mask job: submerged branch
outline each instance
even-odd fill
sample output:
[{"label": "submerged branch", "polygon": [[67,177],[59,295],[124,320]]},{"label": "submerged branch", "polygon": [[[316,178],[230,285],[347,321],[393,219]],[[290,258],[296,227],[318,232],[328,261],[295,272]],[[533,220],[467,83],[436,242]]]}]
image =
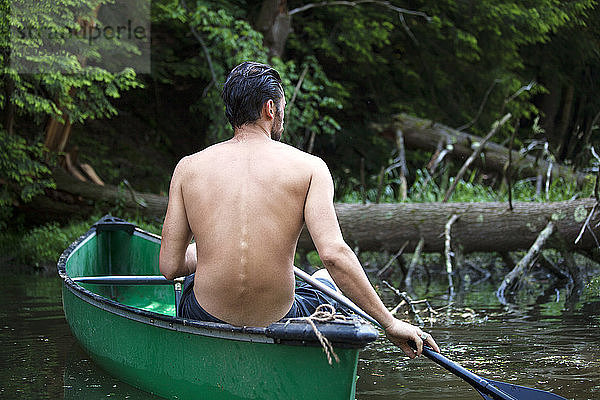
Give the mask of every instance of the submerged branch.
[{"label": "submerged branch", "polygon": [[453,214],[451,218],[448,221],[445,226],[445,250],[446,266],[446,270],[448,278],[449,290],[449,297],[451,300],[454,296],[455,291],[452,277],[453,271],[452,263],[451,258],[452,253],[451,248],[451,228],[455,221],[459,218],[457,214]]},{"label": "submerged branch", "polygon": [[553,221],[550,221],[540,233],[535,241],[526,254],[506,276],[502,282],[496,293],[497,297],[502,304],[506,305],[508,301],[505,294],[507,290],[510,290],[526,272],[528,268],[532,265],[538,255],[541,251],[549,237],[554,233],[555,227]]}]

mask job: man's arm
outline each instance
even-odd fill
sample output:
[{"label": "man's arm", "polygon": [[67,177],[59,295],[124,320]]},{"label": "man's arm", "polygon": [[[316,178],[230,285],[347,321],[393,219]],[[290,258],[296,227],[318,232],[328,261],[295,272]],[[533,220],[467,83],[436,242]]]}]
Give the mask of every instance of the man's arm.
[{"label": "man's arm", "polygon": [[168,279],[172,279],[190,274],[195,271],[195,244],[189,244],[192,236],[192,232],[189,225],[183,199],[182,186],[186,163],[185,158],[179,162],[175,169],[170,185],[168,205],[162,231],[162,237],[159,261],[160,272]]},{"label": "man's arm", "polygon": [[[331,174],[323,161],[318,160],[313,171],[305,206],[305,222],[322,261],[338,287],[355,303],[380,323],[390,341],[397,345],[411,358],[421,354],[423,343],[420,337],[423,332],[419,328],[394,318],[385,306],[371,285],[357,257],[343,239],[335,211],[333,201],[334,188]],[[431,336],[427,341],[435,350],[440,350]],[[408,344],[409,339],[418,344],[416,353]]]}]

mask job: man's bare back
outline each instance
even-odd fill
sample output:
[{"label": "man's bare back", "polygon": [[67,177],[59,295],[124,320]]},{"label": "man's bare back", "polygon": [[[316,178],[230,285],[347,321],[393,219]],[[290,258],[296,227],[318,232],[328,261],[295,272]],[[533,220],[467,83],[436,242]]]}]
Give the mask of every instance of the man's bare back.
[{"label": "man's bare back", "polygon": [[[420,355],[424,340],[439,352],[434,339],[416,327],[394,318],[373,289],[356,256],[343,239],[333,204],[334,187],[331,173],[322,160],[278,142],[283,131],[285,98],[279,74],[269,66],[247,61],[234,68],[225,82],[223,93],[227,116],[234,130],[234,139],[213,146],[181,160],[172,177],[160,251],[160,272],[169,279],[194,273],[194,299],[208,316],[236,325],[265,326],[284,317],[295,303],[293,264],[297,240],[304,222],[324,265],[335,283],[350,299],[376,320],[384,329],[388,338],[410,357]],[[410,339],[417,344],[416,352],[407,344]],[[189,245],[192,235],[196,241],[195,245]]]},{"label": "man's bare back", "polygon": [[[261,136],[249,138],[236,138],[213,146],[183,159],[176,169],[173,180],[180,183],[181,204],[169,204],[184,209],[196,242],[197,258],[194,291],[200,306],[215,317],[235,325],[264,326],[283,317],[292,306],[294,285],[293,264],[297,240],[303,224],[304,206],[310,183],[312,171],[319,159],[289,146]],[[178,199],[170,198],[171,203]]]}]

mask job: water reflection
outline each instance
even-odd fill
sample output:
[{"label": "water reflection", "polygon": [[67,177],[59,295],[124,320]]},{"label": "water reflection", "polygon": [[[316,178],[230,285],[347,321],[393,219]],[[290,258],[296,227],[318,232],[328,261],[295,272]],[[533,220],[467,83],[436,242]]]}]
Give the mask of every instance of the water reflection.
[{"label": "water reflection", "polygon": [[60,281],[56,278],[49,278],[27,275],[19,276],[0,276],[0,322],[0,344],[2,349],[0,353],[0,397],[9,399],[26,398],[35,398],[56,399],[62,397],[62,374],[65,358],[64,349],[70,347],[74,340],[64,319],[60,295]]},{"label": "water reflection", "polygon": [[[564,312],[564,304],[551,295],[546,303],[507,308],[501,307],[493,294],[493,286],[481,286],[457,297],[457,301],[472,308],[474,312],[439,319],[430,330],[449,358],[487,378],[553,391],[571,399],[599,399],[600,393],[600,303],[588,303]],[[0,276],[0,301],[3,306],[0,312],[0,398],[67,399],[95,399],[106,398],[133,399],[155,399],[151,395],[127,385],[96,366],[79,347],[70,332],[63,315],[59,278],[26,275]],[[360,354],[357,400],[428,399],[480,399],[478,393],[461,380],[423,357],[413,361],[407,360],[399,350],[381,339]],[[429,295],[430,300],[435,303],[437,297]],[[437,307],[444,302],[440,296]]]},{"label": "water reflection", "polygon": [[160,398],[140,390],[120,381],[101,369],[93,363],[79,346],[74,346],[65,367],[64,374],[64,400],[91,400],[111,398],[137,400],[145,400],[160,399]]},{"label": "water reflection", "polygon": [[[512,311],[498,308],[478,309],[478,313],[485,313],[488,317],[472,323],[446,325],[440,324],[431,330],[439,344],[443,342],[443,350],[446,356],[484,377],[553,392],[568,398],[587,399],[600,399],[600,324],[597,314],[589,315],[584,312],[544,315],[543,307],[530,314],[527,308]],[[361,376],[357,387],[359,400],[384,399],[480,399],[481,397],[465,383],[424,358],[417,361],[406,361],[398,350],[381,341],[363,353]]]}]

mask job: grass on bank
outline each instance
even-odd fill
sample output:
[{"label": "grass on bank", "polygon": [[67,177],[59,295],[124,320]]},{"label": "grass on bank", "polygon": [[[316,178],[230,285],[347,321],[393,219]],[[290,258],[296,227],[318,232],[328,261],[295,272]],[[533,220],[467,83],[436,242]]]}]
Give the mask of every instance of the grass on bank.
[{"label": "grass on bank", "polygon": [[[29,230],[0,232],[0,265],[14,265],[22,267],[31,267],[31,270],[50,270],[54,268],[61,253],[73,242],[79,237],[87,232],[93,224],[99,220],[102,216],[95,215],[86,220],[72,222],[63,226],[56,223],[49,223],[35,227]],[[125,218],[130,222],[134,223],[142,229],[153,233],[160,234],[162,227],[139,218]]]},{"label": "grass on bank", "polygon": [[[356,181],[353,186],[338,194],[339,200],[344,203],[359,203],[363,201],[370,203],[380,202],[387,203],[407,202],[411,203],[434,202],[442,202],[448,189],[452,184],[455,178],[446,171],[440,175],[432,176],[427,169],[415,170],[415,178],[413,184],[406,190],[407,197],[403,200],[401,191],[402,179],[395,177],[387,177],[378,182],[379,176],[370,176],[368,190],[360,191],[360,182]],[[594,181],[590,179],[582,187],[578,187],[576,181],[568,181],[561,177],[553,180],[546,186],[537,187],[535,179],[525,179],[514,182],[512,186],[512,201],[536,202],[563,201],[578,198],[593,196]],[[497,188],[481,183],[482,176],[475,170],[468,176],[458,182],[448,202],[508,202],[508,185],[503,181]]]}]

